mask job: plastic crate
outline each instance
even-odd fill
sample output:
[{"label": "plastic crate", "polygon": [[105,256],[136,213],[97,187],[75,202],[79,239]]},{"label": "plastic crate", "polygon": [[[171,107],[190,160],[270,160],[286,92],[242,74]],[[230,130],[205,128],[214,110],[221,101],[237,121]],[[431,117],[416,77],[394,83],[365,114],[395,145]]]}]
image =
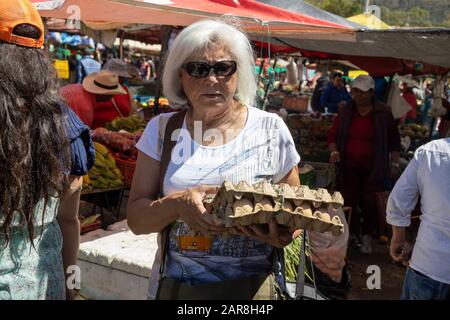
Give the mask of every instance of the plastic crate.
[{"label": "plastic crate", "polygon": [[136,165],[136,161],[131,161],[125,160],[118,158],[116,158],[116,164],[117,168],[121,171],[124,178],[124,182],[127,186],[131,186]]}]

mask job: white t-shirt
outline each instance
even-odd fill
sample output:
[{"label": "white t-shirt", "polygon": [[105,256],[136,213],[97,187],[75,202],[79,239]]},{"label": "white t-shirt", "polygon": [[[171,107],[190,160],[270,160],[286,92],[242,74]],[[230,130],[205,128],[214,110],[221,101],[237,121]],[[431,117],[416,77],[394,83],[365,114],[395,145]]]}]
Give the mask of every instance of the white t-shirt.
[{"label": "white t-shirt", "polygon": [[[253,183],[265,180],[276,184],[299,163],[300,157],[296,150],[291,134],[282,119],[276,114],[265,112],[253,107],[248,107],[248,117],[244,129],[231,141],[221,146],[211,147],[201,145],[191,138],[185,122],[172,153],[172,160],[169,164],[164,180],[163,190],[165,195],[200,185],[221,185],[225,179],[237,184],[243,180]],[[190,233],[189,227],[179,220],[171,230],[165,271],[168,277],[193,284],[237,278],[270,271],[272,267],[272,247],[259,241],[242,236],[215,237],[212,242],[212,248],[209,252],[189,251],[179,251],[177,237]],[[166,113],[153,118],[147,126],[137,146],[140,151],[156,160],[160,161],[162,140],[159,124],[163,122],[160,117],[170,117],[174,113]],[[160,260],[158,252],[152,270],[149,297],[153,298],[156,292]]]}]

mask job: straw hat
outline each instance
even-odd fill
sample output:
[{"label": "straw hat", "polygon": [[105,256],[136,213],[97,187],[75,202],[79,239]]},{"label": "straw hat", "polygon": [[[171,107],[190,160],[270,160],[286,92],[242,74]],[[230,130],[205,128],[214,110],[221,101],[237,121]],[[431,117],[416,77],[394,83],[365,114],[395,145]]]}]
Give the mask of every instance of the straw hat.
[{"label": "straw hat", "polygon": [[118,75],[106,70],[102,70],[101,72],[93,73],[85,77],[82,84],[84,89],[89,92],[94,94],[103,95],[118,95],[127,93],[125,89],[120,85]]}]

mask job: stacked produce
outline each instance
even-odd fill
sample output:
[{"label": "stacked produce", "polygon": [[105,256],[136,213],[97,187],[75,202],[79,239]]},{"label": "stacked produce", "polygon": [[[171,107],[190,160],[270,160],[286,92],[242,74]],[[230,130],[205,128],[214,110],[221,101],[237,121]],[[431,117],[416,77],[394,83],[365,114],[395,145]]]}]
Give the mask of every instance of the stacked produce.
[{"label": "stacked produce", "polygon": [[271,184],[266,181],[251,185],[244,181],[234,186],[230,181],[225,181],[216,194],[205,199],[205,204],[211,213],[213,221],[217,224],[228,227],[239,226],[247,226],[257,224],[267,224],[274,217],[280,225],[319,232],[330,232],[334,235],[342,234],[344,225],[336,214],[337,209],[342,211],[343,199],[340,193],[336,192],[331,196],[326,189],[313,190],[306,186],[292,187],[287,184]]},{"label": "stacked produce", "polygon": [[83,187],[88,190],[97,189],[104,189],[120,187],[124,185],[123,178],[121,171],[116,167],[116,162],[113,156],[109,151],[107,147],[97,142],[94,142],[96,153],[96,158],[94,166],[89,170],[88,175],[83,177]]},{"label": "stacked produce", "polygon": [[409,136],[410,138],[417,139],[425,139],[429,137],[430,135],[429,128],[425,126],[420,125],[413,123],[409,123],[411,124],[404,124],[400,125],[398,129],[401,136]]},{"label": "stacked produce", "polygon": [[288,116],[287,125],[292,131],[296,131],[296,138],[295,140],[298,150],[301,150],[302,158],[307,161],[324,161],[328,162],[329,157],[327,140],[328,132],[332,125],[334,118],[333,116],[320,116],[318,119],[310,115],[292,114]]},{"label": "stacked produce", "polygon": [[119,131],[124,130],[132,133],[137,131],[144,130],[147,124],[147,123],[144,119],[137,115],[132,115],[132,116],[124,118],[119,117],[113,120],[112,122],[106,123],[105,127],[107,130],[114,131]]},{"label": "stacked produce", "polygon": [[113,132],[115,131],[110,131],[104,128],[97,128],[91,132],[92,139],[108,147],[112,152],[114,157],[130,161],[136,161],[138,152],[135,146],[137,142],[140,138],[142,136],[143,130],[141,130],[131,133],[125,131]]}]

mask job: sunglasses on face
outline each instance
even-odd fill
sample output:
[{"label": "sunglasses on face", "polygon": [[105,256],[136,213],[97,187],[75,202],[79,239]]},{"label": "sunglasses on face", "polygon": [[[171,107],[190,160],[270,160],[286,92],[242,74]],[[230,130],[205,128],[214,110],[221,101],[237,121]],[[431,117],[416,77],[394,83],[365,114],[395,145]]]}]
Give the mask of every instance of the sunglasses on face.
[{"label": "sunglasses on face", "polygon": [[220,61],[213,64],[212,65],[205,62],[189,62],[183,65],[182,67],[186,72],[189,76],[197,78],[205,78],[209,76],[212,70],[214,70],[214,74],[218,77],[227,77],[232,75],[236,72],[237,68],[237,64],[235,61],[227,60],[225,61]]}]

